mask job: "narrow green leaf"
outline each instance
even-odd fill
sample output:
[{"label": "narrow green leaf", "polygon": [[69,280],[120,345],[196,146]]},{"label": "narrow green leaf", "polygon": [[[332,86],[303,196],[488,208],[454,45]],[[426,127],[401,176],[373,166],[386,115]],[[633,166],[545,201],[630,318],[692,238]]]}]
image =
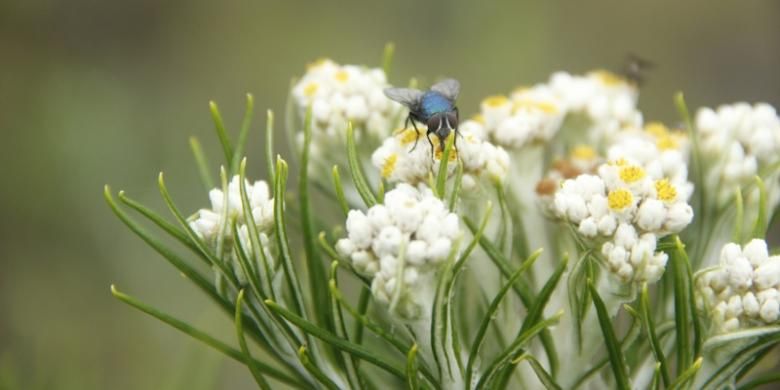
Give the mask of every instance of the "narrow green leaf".
[{"label": "narrow green leaf", "polygon": [[590,291],[605,342],[615,378],[617,388],[622,389],[631,389],[627,370],[621,348],[617,340],[608,311],[603,301],[599,295],[594,285],[592,280],[588,280],[588,287]]},{"label": "narrow green leaf", "polygon": [[446,198],[446,182],[448,175],[447,169],[449,161],[449,156],[452,151],[456,135],[453,131],[450,136],[447,138],[444,149],[439,162],[439,167],[436,184],[436,194],[442,200]]},{"label": "narrow green leaf", "polygon": [[[273,270],[272,259],[268,259],[265,249],[262,244],[256,224],[252,223],[246,223],[254,256],[254,261],[247,262],[251,274],[246,274],[255,280],[259,286],[263,286],[265,298],[267,297],[276,298],[272,280]],[[239,189],[245,221],[255,221],[254,213],[249,198],[246,188],[246,160],[244,157],[239,167]],[[254,266],[258,264],[262,264],[265,278],[265,284],[260,283],[260,271]],[[233,237],[240,237],[236,232]]]},{"label": "narrow green leaf", "polygon": [[380,368],[402,380],[406,377],[402,370],[388,363],[382,358],[376,355],[372,351],[361,346],[342,339],[335,335],[315,325],[292,312],[283,308],[274,302],[266,299],[265,303],[274,312],[283,317],[305,332],[333,346],[342,351],[347,352]]},{"label": "narrow green leaf", "polygon": [[418,351],[417,344],[413,344],[409,351],[407,355],[407,363],[406,367],[407,381],[408,389],[415,390],[419,389],[419,384],[417,358],[417,353]]},{"label": "narrow green leaf", "polygon": [[201,145],[197,137],[192,136],[189,140],[192,153],[193,153],[204,188],[208,191],[214,188],[214,181],[209,170],[209,164]]},{"label": "narrow green leaf", "polygon": [[[355,357],[345,353],[334,351],[334,355],[342,358],[339,363],[344,366],[351,387],[357,389],[361,388],[361,382],[358,377],[357,368],[358,361]],[[345,340],[349,340],[349,336],[339,302],[333,294],[328,294],[329,298],[331,310],[334,315],[334,333],[339,337]],[[334,260],[331,265],[330,277],[328,285],[329,291],[338,290],[338,261]],[[342,354],[347,356],[340,356]]]},{"label": "narrow green leaf", "polygon": [[305,309],[303,295],[299,284],[299,280],[294,268],[287,233],[287,226],[285,222],[286,187],[287,177],[287,163],[279,156],[277,162],[274,190],[274,218],[277,242],[287,284],[291,292],[293,301],[293,311],[304,318],[308,317]]},{"label": "narrow green leaf", "polygon": [[395,46],[393,42],[387,42],[384,48],[382,60],[382,67],[387,79],[389,80],[390,72],[395,50]]},{"label": "narrow green leaf", "polygon": [[766,187],[762,179],[756,175],[755,179],[759,192],[759,201],[758,214],[754,226],[752,234],[752,238],[765,239],[768,226],[767,219],[768,221],[767,212],[767,192]]},{"label": "narrow green leaf", "polygon": [[656,363],[654,370],[653,378],[650,386],[649,389],[658,390],[660,390],[662,381],[661,376],[662,376],[661,369],[661,365],[660,363]]},{"label": "narrow green leaf", "polygon": [[[549,299],[566,269],[568,264],[568,254],[564,254],[563,260],[559,263],[554,272],[545,284],[527,314],[525,319],[522,324],[521,331],[527,330],[528,329],[537,322],[542,319],[543,314]],[[534,253],[536,255],[540,254],[540,250]]]},{"label": "narrow green leaf", "polygon": [[309,183],[308,170],[312,132],[312,112],[310,107],[306,112],[303,133],[304,137],[298,181],[298,195],[305,257],[313,310],[317,324],[323,326],[331,332],[335,331],[334,320],[328,292],[325,270],[315,243],[315,229],[311,211],[310,197],[308,183]]},{"label": "narrow green leaf", "polygon": [[273,111],[269,109],[267,112],[267,116],[265,140],[265,149],[266,161],[268,172],[268,176],[269,180],[275,177],[275,169],[273,147],[274,119],[274,115]]},{"label": "narrow green leaf", "polygon": [[676,332],[677,372],[681,372],[691,365],[693,361],[693,353],[691,345],[690,330],[690,319],[691,311],[689,307],[690,298],[688,295],[690,290],[688,285],[687,270],[684,259],[680,250],[675,250],[670,253],[671,267],[674,289],[675,316]]},{"label": "narrow green leaf", "polygon": [[[163,322],[221,352],[227,356],[241,363],[245,363],[246,356],[241,352],[229,346],[185,322],[173,317],[139,301],[132,297],[117,290],[115,286],[111,284],[111,291],[112,295],[121,301]],[[305,388],[304,384],[297,379],[290,376],[274,367],[255,360],[255,364],[258,370],[267,375],[297,388]]]},{"label": "narrow green leaf", "polygon": [[561,388],[554,380],[550,374],[541,365],[534,357],[528,354],[524,354],[519,357],[513,361],[513,364],[516,364],[522,361],[527,361],[537,376],[537,377],[544,387],[548,390],[552,389],[556,390],[560,390]]},{"label": "narrow green leaf", "polygon": [[758,388],[761,386],[780,382],[780,370],[775,372],[771,372],[757,376],[748,381],[743,384],[739,385],[738,390],[750,390]]},{"label": "narrow green leaf", "polygon": [[238,172],[239,164],[244,157],[244,153],[252,120],[254,113],[254,99],[252,94],[247,93],[246,98],[247,100],[246,105],[246,109],[240,130],[239,136],[233,157],[230,167],[231,167],[230,172],[234,174]]},{"label": "narrow green leaf", "polygon": [[[526,261],[515,271],[501,288],[490,304],[481,322],[476,335],[472,343],[466,367],[465,383],[471,383],[474,367],[477,357],[487,335],[487,331],[489,326],[493,320],[500,305],[503,299],[515,283],[530,267],[540,255],[542,251],[537,251],[533,256]],[[524,333],[527,329],[523,329],[520,333]]]},{"label": "narrow green leaf", "polygon": [[377,204],[377,201],[375,196],[370,188],[364,175],[359,161],[358,154],[355,142],[353,125],[350,121],[347,128],[347,156],[352,178],[356,189],[367,207],[371,207]]},{"label": "narrow green leaf", "polygon": [[228,135],[224,125],[224,122],[215,101],[209,101],[209,106],[212,118],[214,122],[217,135],[221,145],[222,146],[226,164],[230,164],[233,159],[233,149]]},{"label": "narrow green leaf", "polygon": [[331,390],[339,390],[339,386],[335,383],[323,372],[315,365],[312,362],[308,353],[306,346],[301,346],[298,351],[299,359],[304,367],[317,379],[319,383],[323,385],[327,388]]},{"label": "narrow green leaf", "polygon": [[737,188],[735,191],[735,203],[734,201],[735,213],[734,230],[733,232],[732,241],[741,245],[743,242],[743,231],[744,210],[743,199],[741,189]]},{"label": "narrow green leaf", "polygon": [[669,387],[670,390],[674,390],[676,389],[683,388],[686,383],[694,378],[701,366],[703,362],[703,357],[700,357],[694,361],[693,364],[680,374],[676,379]]},{"label": "narrow green leaf", "polygon": [[705,334],[704,330],[702,329],[701,320],[696,310],[696,296],[694,290],[694,283],[692,267],[684,245],[678,235],[674,235],[674,241],[676,250],[684,266],[688,289],[687,295],[688,299],[688,306],[690,310],[690,316],[693,327],[693,352],[694,356],[700,356],[702,349],[703,341]]},{"label": "narrow green leaf", "polygon": [[645,282],[642,287],[640,298],[640,317],[649,339],[651,349],[658,363],[661,376],[664,386],[668,388],[670,381],[670,375],[668,369],[668,364],[661,344],[656,333],[649,302],[649,297],[647,284]]},{"label": "narrow green leaf", "polygon": [[[371,291],[368,287],[364,285],[361,289],[356,313],[363,317],[364,317],[368,310],[369,305],[371,300]],[[353,332],[355,341],[358,344],[362,344],[364,331],[364,321],[356,321]]]},{"label": "narrow green leaf", "polygon": [[448,207],[450,211],[454,211],[458,197],[460,193],[462,185],[462,180],[464,172],[463,164],[460,158],[457,161],[457,165],[455,179],[452,191],[449,198]]},{"label": "narrow green leaf", "polygon": [[244,293],[244,289],[240,290],[236,301],[235,320],[235,324],[238,342],[242,352],[245,358],[244,362],[249,368],[256,382],[260,388],[270,390],[270,386],[263,376],[260,368],[256,363],[250,352],[244,337],[244,331],[242,321],[242,308]]},{"label": "narrow green leaf", "polygon": [[340,176],[338,165],[334,165],[332,169],[332,173],[333,183],[337,199],[340,206],[345,216],[349,213],[350,209],[344,193],[343,185]]},{"label": "narrow green leaf", "polygon": [[543,330],[557,323],[563,314],[562,310],[553,316],[538,323],[519,335],[498,357],[491,362],[478,382],[476,386],[477,389],[482,389],[489,385],[496,373],[512,361],[512,357],[517,355],[522,349],[528,341]]}]

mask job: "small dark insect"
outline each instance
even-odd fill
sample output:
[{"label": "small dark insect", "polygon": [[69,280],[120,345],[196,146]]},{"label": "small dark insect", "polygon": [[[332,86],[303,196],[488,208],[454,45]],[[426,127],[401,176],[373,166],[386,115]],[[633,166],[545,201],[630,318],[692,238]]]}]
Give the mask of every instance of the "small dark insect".
[{"label": "small dark insect", "polygon": [[387,88],[383,91],[387,97],[406,106],[409,110],[409,114],[406,119],[405,128],[411,122],[418,136],[412,149],[416,148],[419,137],[419,131],[416,125],[416,121],[427,125],[426,137],[431,145],[432,155],[435,149],[429,135],[432,133],[438,137],[442,149],[449,134],[453,131],[458,135],[459,112],[455,104],[460,88],[460,83],[454,79],[446,79],[435,84],[427,91],[408,88]]},{"label": "small dark insect", "polygon": [[641,86],[644,80],[644,74],[646,70],[655,68],[656,64],[635,54],[629,53],[626,58],[622,73],[626,78],[628,80],[637,86]]}]

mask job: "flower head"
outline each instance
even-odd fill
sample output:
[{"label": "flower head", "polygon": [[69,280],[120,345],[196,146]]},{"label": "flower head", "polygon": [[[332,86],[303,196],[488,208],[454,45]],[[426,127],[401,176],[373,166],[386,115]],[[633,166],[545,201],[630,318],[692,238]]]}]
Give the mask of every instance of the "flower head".
[{"label": "flower head", "polygon": [[433,195],[431,190],[422,186],[417,188],[402,182],[394,189],[385,194],[384,203],[372,207],[366,212],[350,210],[346,223],[348,237],[338,241],[336,248],[344,256],[348,257],[357,271],[371,278],[373,295],[379,301],[390,305],[390,310],[404,318],[413,319],[427,314],[433,299],[433,286],[440,266],[450,255],[461,233],[458,216],[448,211],[443,203]]},{"label": "flower head", "polygon": [[775,323],[780,317],[780,256],[770,256],[765,240],[754,239],[743,247],[734,243],[724,245],[720,254],[719,265],[705,271],[697,276],[697,287],[700,292],[698,306],[707,309],[718,332],[726,332],[747,327]]}]

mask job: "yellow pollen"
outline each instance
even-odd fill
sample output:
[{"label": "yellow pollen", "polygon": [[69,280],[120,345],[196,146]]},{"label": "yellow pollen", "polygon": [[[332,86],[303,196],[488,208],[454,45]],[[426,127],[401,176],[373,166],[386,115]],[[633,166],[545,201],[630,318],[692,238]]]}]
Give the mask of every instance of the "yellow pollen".
[{"label": "yellow pollen", "polygon": [[632,183],[640,180],[645,177],[645,171],[640,167],[636,166],[632,166],[622,166],[619,171],[619,175],[621,179],[626,183]]},{"label": "yellow pollen", "polygon": [[344,70],[340,70],[334,75],[335,79],[342,83],[346,82],[349,78],[349,74]]},{"label": "yellow pollen", "polygon": [[661,138],[669,135],[669,129],[663,124],[659,122],[650,122],[645,125],[645,132],[650,134],[657,138]]},{"label": "yellow pollen", "polygon": [[328,59],[323,57],[318,59],[313,62],[309,63],[306,67],[308,71],[313,70],[320,67],[331,60]]},{"label": "yellow pollen", "polygon": [[508,99],[506,96],[500,95],[494,95],[496,96],[491,96],[484,99],[482,103],[484,105],[494,108],[502,106],[508,103]]},{"label": "yellow pollen", "polygon": [[395,169],[396,163],[398,158],[397,154],[393,153],[385,159],[384,163],[381,170],[381,174],[383,178],[388,178],[392,174]]},{"label": "yellow pollen", "polygon": [[596,154],[595,150],[591,147],[586,145],[577,145],[571,152],[571,157],[575,159],[584,160],[592,160],[596,158]]},{"label": "yellow pollen", "polygon": [[481,114],[475,114],[471,119],[481,124],[485,124],[485,119],[483,115]]},{"label": "yellow pollen", "polygon": [[625,189],[618,189],[609,192],[608,197],[608,205],[610,209],[615,210],[621,210],[631,205],[633,200],[633,196],[631,192]]},{"label": "yellow pollen", "polygon": [[[435,151],[434,155],[436,160],[441,160],[442,158],[444,147],[446,144],[446,140],[444,144],[436,137],[430,138],[433,140]],[[454,144],[448,156],[449,162],[454,162],[457,158],[457,150]],[[449,134],[447,141],[451,138],[455,136],[454,132]]]},{"label": "yellow pollen", "polygon": [[590,73],[591,76],[595,77],[603,83],[608,86],[615,86],[623,84],[626,84],[625,80],[620,76],[608,71],[604,70],[595,70]]},{"label": "yellow pollen", "polygon": [[312,97],[317,91],[319,87],[319,85],[315,82],[311,82],[305,86],[303,90],[304,95],[308,97]]},{"label": "yellow pollen", "polygon": [[419,136],[417,132],[413,129],[405,129],[398,135],[399,143],[403,146],[407,145],[415,141]]},{"label": "yellow pollen", "polygon": [[666,135],[658,138],[656,143],[659,150],[671,150],[678,149],[679,145],[676,139],[671,135]]},{"label": "yellow pollen", "polygon": [[668,179],[662,179],[655,182],[655,187],[658,198],[664,201],[675,201],[677,194],[676,188],[670,183]]},{"label": "yellow pollen", "polygon": [[513,110],[516,110],[524,108],[535,109],[543,112],[549,114],[554,114],[558,112],[558,107],[551,103],[524,99],[522,100],[518,100],[514,102]]}]

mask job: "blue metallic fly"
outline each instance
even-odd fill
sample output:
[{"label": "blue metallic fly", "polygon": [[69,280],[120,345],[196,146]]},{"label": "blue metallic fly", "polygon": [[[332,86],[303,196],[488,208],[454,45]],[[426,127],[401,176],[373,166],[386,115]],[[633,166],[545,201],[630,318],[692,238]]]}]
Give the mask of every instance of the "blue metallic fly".
[{"label": "blue metallic fly", "polygon": [[[383,91],[388,98],[404,105],[410,110],[406,119],[405,128],[410,122],[419,135],[416,121],[427,125],[426,137],[431,145],[432,155],[434,151],[433,143],[430,138],[431,133],[438,137],[442,148],[449,134],[454,131],[457,136],[459,112],[455,104],[460,88],[460,83],[453,79],[447,79],[435,84],[427,92],[409,88],[388,88]],[[417,146],[417,138],[412,149]]]}]

